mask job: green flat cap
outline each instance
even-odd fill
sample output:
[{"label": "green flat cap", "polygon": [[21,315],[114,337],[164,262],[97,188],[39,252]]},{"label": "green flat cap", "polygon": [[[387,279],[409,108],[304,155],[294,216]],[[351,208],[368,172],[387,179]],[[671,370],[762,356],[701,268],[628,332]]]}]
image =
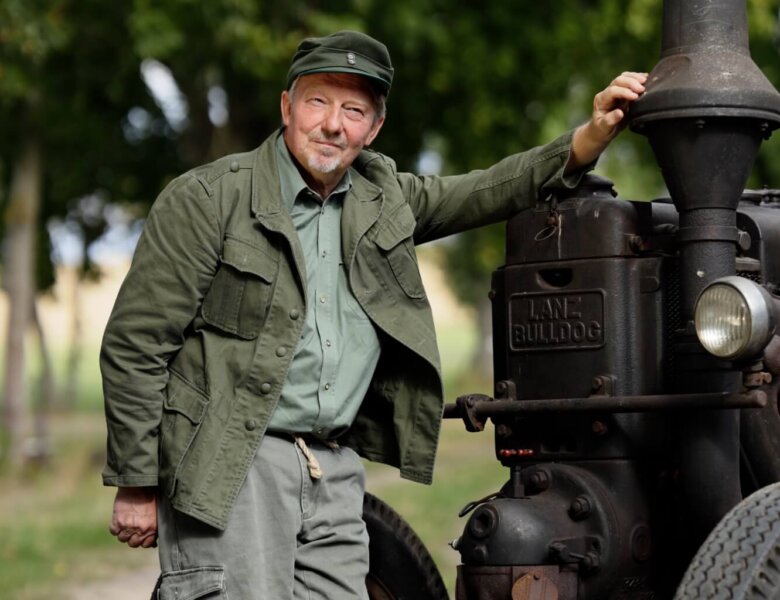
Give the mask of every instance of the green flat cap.
[{"label": "green flat cap", "polygon": [[385,45],[371,37],[360,32],[345,30],[324,37],[304,39],[299,45],[291,63],[287,78],[287,89],[298,76],[315,73],[329,72],[357,74],[368,78],[375,82],[386,95],[390,90],[394,71],[389,53]]}]

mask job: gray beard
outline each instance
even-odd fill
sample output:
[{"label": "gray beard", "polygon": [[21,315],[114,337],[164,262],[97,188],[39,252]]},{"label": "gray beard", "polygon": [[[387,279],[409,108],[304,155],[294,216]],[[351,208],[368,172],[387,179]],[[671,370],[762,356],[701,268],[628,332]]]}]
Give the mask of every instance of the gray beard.
[{"label": "gray beard", "polygon": [[320,156],[316,157],[308,157],[308,167],[313,170],[325,174],[333,173],[339,166],[339,161],[338,157],[323,157]]}]

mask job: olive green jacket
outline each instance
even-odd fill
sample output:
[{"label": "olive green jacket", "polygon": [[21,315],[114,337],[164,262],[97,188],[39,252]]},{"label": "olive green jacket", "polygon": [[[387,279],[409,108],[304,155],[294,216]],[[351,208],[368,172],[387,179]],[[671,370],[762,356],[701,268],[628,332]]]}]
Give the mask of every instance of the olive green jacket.
[{"label": "olive green jacket", "polygon": [[[160,486],[178,510],[223,529],[279,397],[306,316],[304,259],[293,224],[281,201],[273,135],[254,151],[227,157],[179,176],[163,191],[152,207],[128,274],[119,293],[103,339],[101,363],[108,430],[107,463],[103,476],[106,486]],[[358,416],[341,441],[368,459],[398,466],[403,477],[428,484],[431,480],[443,406],[439,358],[431,312],[418,269],[414,245],[500,220],[534,203],[545,187],[565,185],[562,171],[569,154],[571,133],[546,145],[505,159],[489,169],[451,177],[426,177],[397,172],[393,161],[373,151],[362,151],[351,172],[353,186],[343,201],[342,250],[352,293],[378,329],[383,352]]]}]

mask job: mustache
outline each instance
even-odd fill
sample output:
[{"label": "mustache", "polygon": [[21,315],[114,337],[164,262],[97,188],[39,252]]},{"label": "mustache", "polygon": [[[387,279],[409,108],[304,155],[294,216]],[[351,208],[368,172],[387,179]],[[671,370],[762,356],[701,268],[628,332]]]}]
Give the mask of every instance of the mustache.
[{"label": "mustache", "polygon": [[312,133],[308,136],[310,141],[318,142],[322,142],[332,144],[337,146],[342,150],[346,148],[346,138],[340,134],[332,136],[328,136],[320,132],[318,133]]}]

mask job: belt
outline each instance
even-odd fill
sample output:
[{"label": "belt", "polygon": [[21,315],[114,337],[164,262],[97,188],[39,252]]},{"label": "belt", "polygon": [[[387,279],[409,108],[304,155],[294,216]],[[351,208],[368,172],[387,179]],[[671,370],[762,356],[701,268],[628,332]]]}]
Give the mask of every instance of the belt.
[{"label": "belt", "polygon": [[323,440],[311,434],[301,433],[291,433],[272,431],[267,431],[266,434],[275,437],[292,441],[296,445],[307,460],[307,467],[311,478],[316,480],[321,479],[323,474],[319,463],[316,457],[309,447],[308,443],[318,443],[323,444],[332,450],[339,449],[339,444],[334,440]]}]

